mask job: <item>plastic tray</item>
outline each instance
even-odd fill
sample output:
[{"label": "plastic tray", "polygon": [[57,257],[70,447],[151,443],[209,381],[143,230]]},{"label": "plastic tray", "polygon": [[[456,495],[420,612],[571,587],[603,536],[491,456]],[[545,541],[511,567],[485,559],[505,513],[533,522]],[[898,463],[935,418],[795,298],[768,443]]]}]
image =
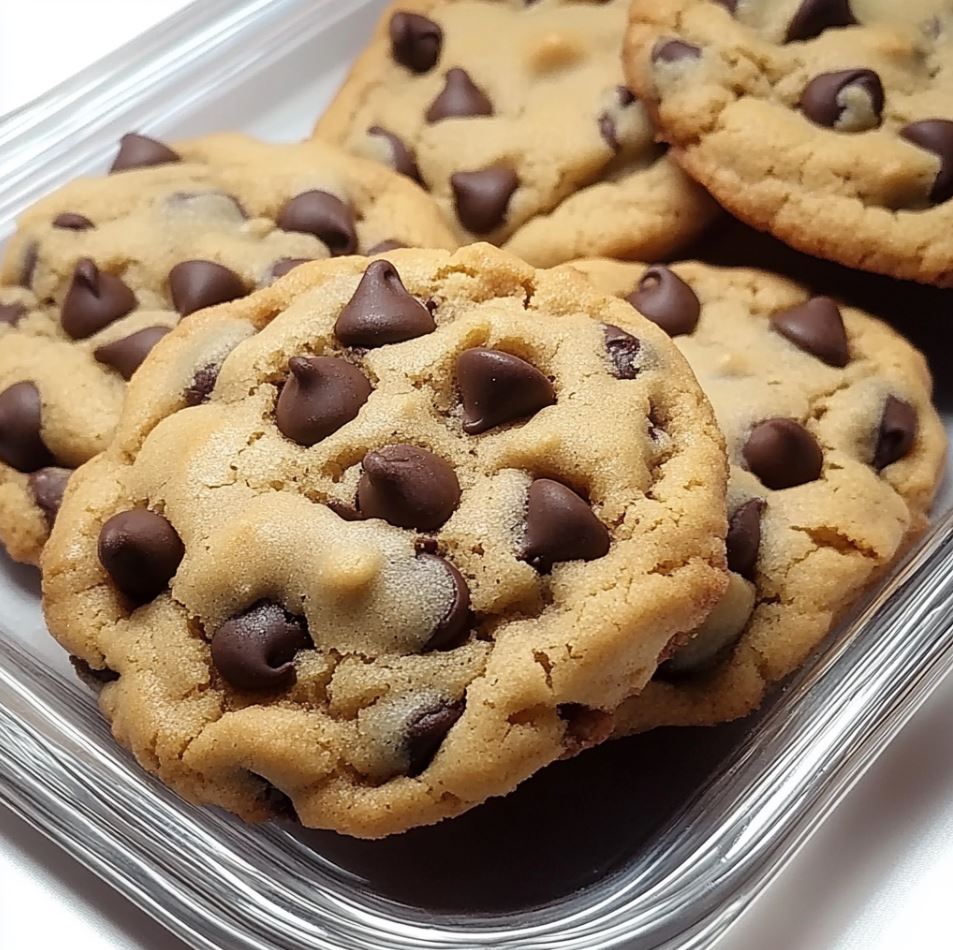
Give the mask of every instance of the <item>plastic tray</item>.
[{"label": "plastic tray", "polygon": [[[758,718],[711,730],[666,730],[612,744],[546,770],[512,795],[450,822],[382,842],[360,842],[272,825],[251,828],[217,812],[192,808],[143,773],[112,741],[93,701],[42,627],[36,572],[0,560],[0,799],[195,948],[363,949],[508,947],[559,950],[711,946],[793,854],[953,666],[953,492],[943,491],[931,531],[901,567]],[[69,177],[104,168],[119,136],[132,128],[171,139],[232,127],[277,140],[305,136],[371,27],[384,0],[202,0],[0,123],[0,239],[9,235],[15,215],[30,202]],[[898,325],[933,353],[949,353],[953,328],[925,311],[950,307],[950,297],[926,292],[901,298],[919,312]],[[953,391],[937,394],[950,421]]]}]

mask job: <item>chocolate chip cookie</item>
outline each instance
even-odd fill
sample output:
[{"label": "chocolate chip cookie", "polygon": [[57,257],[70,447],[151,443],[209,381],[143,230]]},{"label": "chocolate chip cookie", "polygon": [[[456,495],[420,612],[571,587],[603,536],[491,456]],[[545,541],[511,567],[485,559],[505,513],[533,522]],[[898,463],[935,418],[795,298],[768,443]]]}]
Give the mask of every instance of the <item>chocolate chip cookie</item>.
[{"label": "chocolate chip cookie", "polygon": [[905,3],[888,0],[634,0],[626,52],[627,75],[632,88],[648,101],[675,158],[732,213],[800,250],[853,267],[923,282],[953,287],[953,15],[949,3],[931,0]]},{"label": "chocolate chip cookie", "polygon": [[374,261],[353,258],[303,265],[273,287],[186,320],[161,342],[132,382],[115,442],[73,477],[43,560],[46,612],[52,634],[92,670],[110,671],[100,697],[115,734],[146,766],[193,801],[222,805],[251,820],[270,816],[275,802],[290,802],[304,824],[373,838],[442,819],[510,790],[541,766],[608,737],[613,709],[655,671],[660,655],[702,621],[725,590],[725,454],[714,414],[675,346],[656,326],[571,272],[540,272],[485,244],[455,252],[403,250]]},{"label": "chocolate chip cookie", "polygon": [[693,639],[666,661],[641,695],[623,705],[618,714],[620,732],[638,732],[659,725],[711,724],[745,715],[760,703],[768,688],[799,666],[842,615],[923,528],[945,457],[946,436],[931,400],[932,382],[923,356],[884,323],[826,297],[812,297],[798,285],[763,272],[688,264],[649,268],[606,261],[573,264],[603,290],[624,298],[673,336],[713,404],[728,445],[730,463],[728,557],[732,578],[726,596]]},{"label": "chocolate chip cookie", "polygon": [[5,255],[0,292],[0,540],[16,560],[36,562],[70,471],[105,447],[113,431],[129,378],[155,343],[180,320],[201,308],[242,297],[304,260],[362,252],[395,242],[452,248],[456,243],[430,199],[418,187],[375,163],[359,161],[324,144],[268,145],[231,134],[171,146],[130,134],[123,139],[110,176],[71,182],[25,213]]},{"label": "chocolate chip cookie", "polygon": [[581,256],[656,259],[678,252],[715,218],[715,204],[665,156],[643,105],[624,84],[620,58],[628,0],[398,0],[387,9],[369,46],[316,129],[316,134],[359,154],[386,163],[429,189],[463,244],[482,239],[504,247],[537,266],[550,266]]}]

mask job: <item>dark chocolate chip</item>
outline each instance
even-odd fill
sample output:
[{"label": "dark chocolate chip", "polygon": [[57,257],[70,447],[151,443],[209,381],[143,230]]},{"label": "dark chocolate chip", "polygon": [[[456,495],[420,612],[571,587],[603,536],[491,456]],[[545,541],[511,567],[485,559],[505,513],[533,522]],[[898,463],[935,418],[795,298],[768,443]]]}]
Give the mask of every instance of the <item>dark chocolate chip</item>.
[{"label": "dark chocolate chip", "polygon": [[95,227],[92,221],[86,217],[80,214],[71,212],[64,212],[57,215],[52,222],[54,227],[67,230],[82,231],[90,229]]},{"label": "dark chocolate chip", "polygon": [[313,644],[304,619],[290,614],[276,603],[263,601],[226,621],[214,633],[210,645],[211,658],[217,670],[230,685],[238,689],[256,691],[286,689],[295,683],[294,658],[298,651],[312,648]]},{"label": "dark chocolate chip", "polygon": [[891,395],[887,398],[880,424],[877,442],[874,453],[873,465],[878,471],[903,458],[909,453],[915,441],[918,429],[918,420],[916,410],[908,403]]},{"label": "dark chocolate chip", "polygon": [[459,117],[492,116],[494,111],[492,103],[486,95],[472,80],[468,73],[460,68],[453,68],[446,75],[444,88],[432,103],[426,113],[427,123],[436,123],[445,119]]},{"label": "dark chocolate chip", "polygon": [[283,387],[276,404],[276,423],[282,433],[300,445],[311,446],[332,434],[356,417],[373,390],[370,383],[359,369],[342,359],[331,357],[307,357],[295,356],[289,361],[290,377]]},{"label": "dark chocolate chip", "polygon": [[392,55],[395,61],[415,73],[425,73],[432,69],[439,60],[442,48],[443,34],[439,24],[419,14],[397,12],[391,18],[389,27]]},{"label": "dark chocolate chip", "polygon": [[450,176],[457,216],[463,226],[474,234],[483,235],[494,230],[505,222],[510,202],[520,183],[518,176],[512,169],[504,167],[493,167],[482,170],[458,172]]},{"label": "dark chocolate chip", "polygon": [[418,183],[422,182],[421,177],[414,154],[399,137],[380,126],[373,126],[368,131],[369,135],[380,138],[387,142],[391,152],[390,164],[394,170]]},{"label": "dark chocolate chip", "polygon": [[604,328],[606,348],[613,365],[616,378],[630,380],[636,378],[639,370],[636,361],[641,348],[640,341],[629,333],[614,325],[606,324]]},{"label": "dark chocolate chip", "polygon": [[591,561],[605,556],[609,552],[610,540],[608,529],[597,518],[587,502],[570,488],[556,481],[548,479],[537,479],[531,483],[528,493],[525,532],[520,557],[542,573],[548,572],[555,563],[576,560]]},{"label": "dark chocolate chip", "polygon": [[22,318],[28,311],[27,307],[23,304],[19,303],[11,304],[0,304],[0,324],[4,324],[12,326],[16,326]]},{"label": "dark chocolate chip", "polygon": [[231,301],[245,296],[247,292],[243,279],[232,270],[216,262],[205,260],[187,260],[175,265],[168,274],[169,286],[173,304],[178,312],[184,317],[204,308]]},{"label": "dark chocolate chip", "polygon": [[323,242],[328,248],[332,256],[350,255],[356,252],[358,244],[353,211],[348,205],[334,195],[318,190],[311,190],[300,194],[288,201],[282,209],[277,220],[278,227],[286,231],[311,234]]},{"label": "dark chocolate chip", "polygon": [[406,726],[406,748],[408,760],[407,776],[416,777],[425,771],[431,764],[448,733],[465,712],[465,702],[461,700],[456,702],[444,701],[418,711],[411,717]]},{"label": "dark chocolate chip", "polygon": [[184,549],[180,537],[167,519],[157,513],[144,509],[131,509],[113,516],[103,525],[99,537],[98,549],[100,562],[121,592],[139,605],[152,600],[164,590],[174,576],[184,555]]},{"label": "dark chocolate chip", "polygon": [[946,201],[953,197],[953,121],[941,119],[933,119],[915,122],[900,129],[900,135],[908,141],[936,155],[940,161],[940,167],[931,189],[929,197],[932,202],[938,204]]},{"label": "dark chocolate chip", "polygon": [[361,514],[352,504],[335,499],[328,499],[326,503],[328,508],[344,521],[353,522],[364,520]]},{"label": "dark chocolate chip", "polygon": [[861,89],[869,99],[874,121],[864,126],[851,127],[849,131],[860,131],[864,129],[878,127],[881,123],[885,99],[884,89],[880,78],[876,72],[868,69],[852,69],[818,75],[803,90],[800,100],[800,107],[804,114],[815,123],[835,129],[849,106],[842,95],[849,89]]},{"label": "dark chocolate chip", "polygon": [[832,299],[827,297],[815,297],[802,304],[774,314],[770,320],[774,330],[803,350],[831,366],[845,367],[850,359],[847,335],[840,309]]},{"label": "dark chocolate chip", "polygon": [[121,138],[119,150],[110,169],[110,173],[124,171],[130,169],[148,167],[178,162],[182,160],[178,154],[163,143],[154,139],[135,133],[128,133]]},{"label": "dark chocolate chip", "polygon": [[552,383],[529,362],[511,354],[483,347],[476,347],[463,351],[456,360],[455,372],[463,403],[463,430],[469,434],[478,434],[508,422],[532,416],[543,408],[556,403],[556,394]]},{"label": "dark chocolate chip", "polygon": [[[600,133],[607,144],[614,151],[619,151],[621,147],[618,135],[615,119],[609,111],[602,113],[599,117],[598,122]],[[616,86],[615,93],[620,108],[625,108],[633,104],[636,100],[635,95],[625,86]]]},{"label": "dark chocolate chip", "polygon": [[815,38],[827,29],[851,26],[858,22],[852,13],[849,0],[803,0],[789,25],[785,40],[786,42],[810,40]]},{"label": "dark chocolate chip", "polygon": [[651,56],[653,62],[673,63],[687,60],[698,59],[701,55],[701,49],[697,46],[678,39],[658,40],[652,51]]},{"label": "dark chocolate chip", "polygon": [[370,348],[407,341],[434,332],[436,325],[430,311],[406,290],[395,267],[388,260],[377,260],[369,264],[354,294],[337,319],[334,329],[335,336],[344,346]]},{"label": "dark chocolate chip", "polygon": [[41,431],[42,413],[42,404],[39,391],[33,382],[23,381],[12,385],[0,394],[0,461],[21,472],[28,473],[55,464],[53,457],[43,440]]},{"label": "dark chocolate chip", "polygon": [[215,387],[220,370],[220,364],[210,363],[197,370],[191,382],[185,391],[185,401],[188,406],[197,406],[208,401]]},{"label": "dark chocolate chip", "polygon": [[314,259],[306,258],[281,258],[273,263],[264,281],[264,285],[268,285],[285,276],[293,270],[303,264],[311,262]]},{"label": "dark chocolate chip", "polygon": [[814,436],[794,420],[783,418],[773,418],[760,423],[753,428],[743,448],[743,454],[748,467],[769,489],[780,490],[798,486],[815,480],[820,476],[823,465],[823,453]]},{"label": "dark chocolate chip", "polygon": [[84,339],[96,333],[133,310],[137,305],[135,294],[119,277],[100,271],[92,260],[85,258],[77,262],[72,279],[61,307],[61,323],[66,333],[74,339]]},{"label": "dark chocolate chip", "polygon": [[447,462],[430,452],[412,445],[394,444],[368,453],[363,460],[363,472],[358,484],[357,499],[360,512],[364,518],[380,518],[397,527],[410,528],[422,531],[434,531],[441,527],[455,511],[462,495],[455,471]]},{"label": "dark chocolate chip", "polygon": [[766,504],[763,499],[755,498],[744,503],[736,509],[729,520],[729,526],[727,536],[727,558],[729,570],[753,581],[761,542],[761,519]]},{"label": "dark chocolate chip", "polygon": [[407,246],[399,241],[390,239],[379,242],[366,251],[366,256],[371,257],[390,252],[391,251],[405,248]]},{"label": "dark chocolate chip", "polygon": [[637,288],[627,299],[638,311],[662,328],[670,337],[692,334],[697,326],[701,311],[700,301],[690,286],[667,267],[658,264],[646,271]]},{"label": "dark chocolate chip", "polygon": [[162,326],[154,326],[139,331],[128,336],[99,347],[93,352],[96,360],[115,369],[128,382],[159,340],[170,332],[169,328]]},{"label": "dark chocolate chip", "polygon": [[431,553],[421,553],[418,557],[438,562],[449,574],[453,587],[453,596],[445,614],[438,623],[425,647],[425,650],[445,650],[459,646],[466,637],[470,623],[470,595],[467,583],[455,566],[447,560]]},{"label": "dark chocolate chip", "polygon": [[19,285],[25,288],[31,287],[34,274],[39,257],[39,250],[37,242],[31,242],[26,248],[23,255],[19,277]]},{"label": "dark chocolate chip", "polygon": [[59,467],[46,467],[32,473],[29,477],[29,484],[31,492],[37,505],[43,512],[48,523],[52,526],[60,509],[64,493],[72,470]]},{"label": "dark chocolate chip", "polygon": [[86,661],[76,656],[70,655],[69,661],[78,677],[86,686],[95,691],[100,691],[105,684],[119,680],[119,674],[114,670],[107,668],[94,668]]}]

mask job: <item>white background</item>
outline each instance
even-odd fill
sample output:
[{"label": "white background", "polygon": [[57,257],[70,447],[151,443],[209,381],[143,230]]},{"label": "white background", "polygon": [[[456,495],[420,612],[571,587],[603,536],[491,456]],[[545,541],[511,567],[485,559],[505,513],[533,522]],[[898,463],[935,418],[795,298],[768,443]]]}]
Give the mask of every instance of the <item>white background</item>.
[{"label": "white background", "polygon": [[[953,687],[950,683],[922,711],[722,944],[723,950],[925,950],[953,947],[949,911],[953,873]],[[0,809],[0,950],[179,950],[180,946],[167,932],[14,816]],[[20,105],[185,4],[184,0],[0,0],[0,114]]]}]

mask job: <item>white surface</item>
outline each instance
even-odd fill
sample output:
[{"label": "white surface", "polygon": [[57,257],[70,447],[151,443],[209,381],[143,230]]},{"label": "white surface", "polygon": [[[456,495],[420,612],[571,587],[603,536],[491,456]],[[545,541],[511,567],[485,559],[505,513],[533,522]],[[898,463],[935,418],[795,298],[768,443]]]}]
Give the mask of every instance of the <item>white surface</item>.
[{"label": "white surface", "polygon": [[[926,950],[953,946],[946,918],[949,884],[953,875],[953,692],[951,683],[922,711],[721,946],[723,950]],[[72,950],[176,950],[183,946],[124,899],[16,818],[0,809],[0,949],[68,947]],[[0,114],[15,108],[185,4],[185,0],[33,0],[0,0]]]}]

